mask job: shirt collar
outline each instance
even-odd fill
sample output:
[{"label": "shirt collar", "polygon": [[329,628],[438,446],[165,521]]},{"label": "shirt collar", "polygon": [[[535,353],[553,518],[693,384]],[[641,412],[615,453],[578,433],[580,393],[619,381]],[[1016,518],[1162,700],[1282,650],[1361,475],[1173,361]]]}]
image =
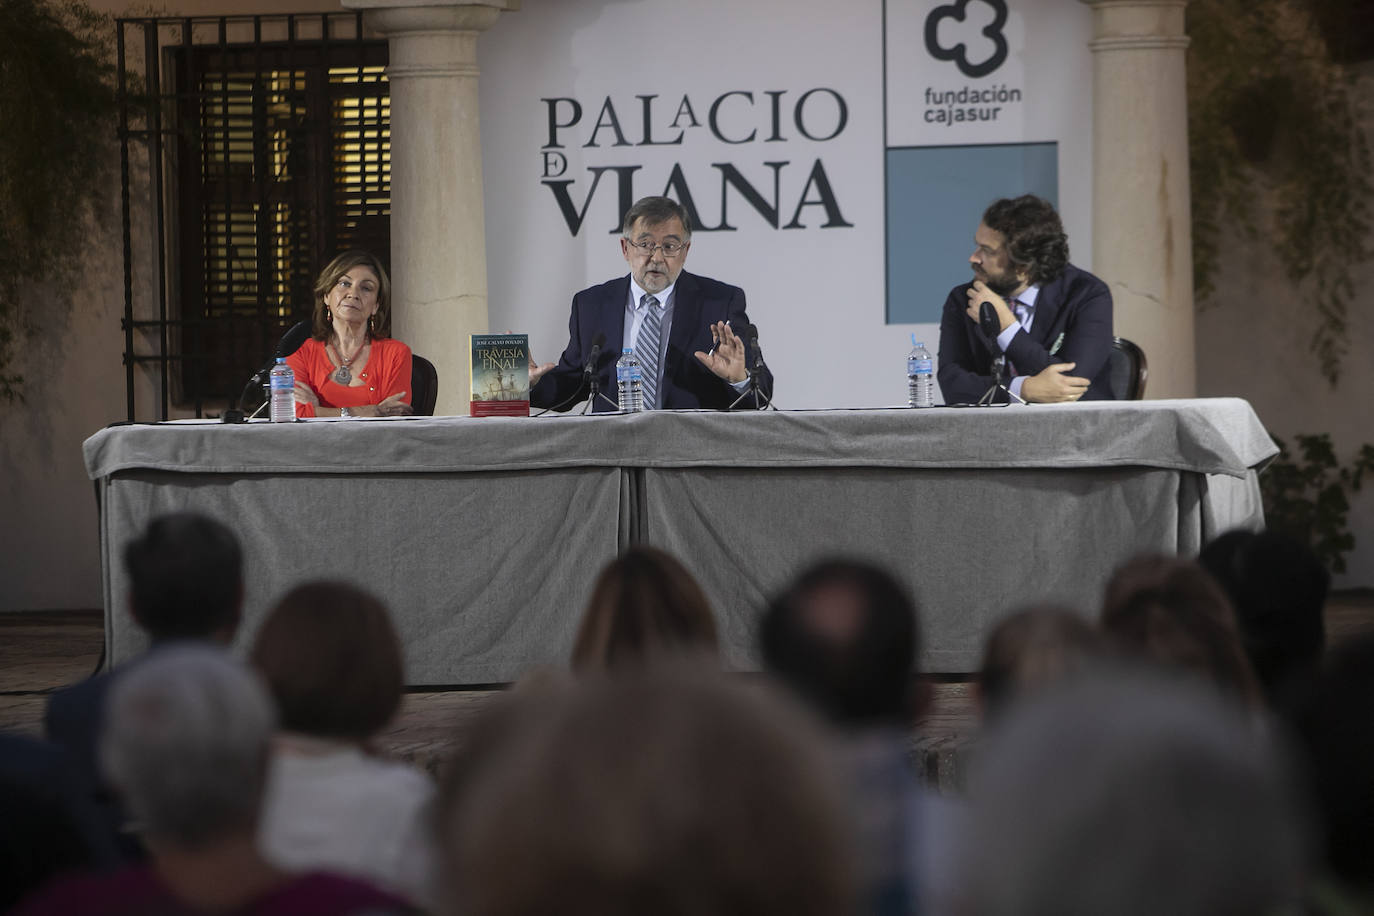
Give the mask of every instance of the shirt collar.
[{"label": "shirt collar", "polygon": [[1039,284],[1033,284],[1017,296],[1008,298],[1008,303],[1014,302],[1019,302],[1029,309],[1034,309],[1037,297],[1041,288]]},{"label": "shirt collar", "polygon": [[655,296],[659,303],[660,308],[666,308],[670,297],[675,288],[675,283],[657,293],[649,294],[637,283],[631,273],[629,280],[632,300],[630,306],[632,311],[638,312],[641,308],[643,298],[646,294]]}]

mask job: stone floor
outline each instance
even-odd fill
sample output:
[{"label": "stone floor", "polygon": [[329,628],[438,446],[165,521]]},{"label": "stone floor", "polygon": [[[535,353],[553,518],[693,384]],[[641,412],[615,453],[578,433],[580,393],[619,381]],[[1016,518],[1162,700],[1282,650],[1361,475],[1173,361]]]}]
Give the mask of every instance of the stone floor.
[{"label": "stone floor", "polygon": [[[103,644],[102,614],[98,611],[0,613],[0,728],[39,735],[48,693],[90,675],[100,662]],[[435,772],[452,747],[461,724],[498,693],[491,690],[450,690],[439,692],[416,691],[406,694],[401,712],[379,741],[383,750]],[[967,679],[943,677],[930,681],[932,703],[913,739],[913,751],[926,782],[947,792],[959,789],[962,755],[977,734],[978,720],[977,704],[972,685]],[[1374,631],[1374,589],[1337,593],[1328,604],[1327,621],[1330,644],[1335,645],[1355,634]]]}]

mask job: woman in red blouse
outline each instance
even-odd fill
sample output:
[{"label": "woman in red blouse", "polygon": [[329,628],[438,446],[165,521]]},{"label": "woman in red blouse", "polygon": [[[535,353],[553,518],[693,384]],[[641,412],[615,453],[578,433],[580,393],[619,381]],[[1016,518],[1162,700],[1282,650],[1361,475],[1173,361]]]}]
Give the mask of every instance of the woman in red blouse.
[{"label": "woman in red blouse", "polygon": [[408,346],[389,337],[389,279],[380,261],[369,252],[355,250],[340,254],[322,271],[315,286],[312,338],[286,360],[295,373],[296,414],[300,417],[374,417],[412,414],[409,392],[413,354]]}]

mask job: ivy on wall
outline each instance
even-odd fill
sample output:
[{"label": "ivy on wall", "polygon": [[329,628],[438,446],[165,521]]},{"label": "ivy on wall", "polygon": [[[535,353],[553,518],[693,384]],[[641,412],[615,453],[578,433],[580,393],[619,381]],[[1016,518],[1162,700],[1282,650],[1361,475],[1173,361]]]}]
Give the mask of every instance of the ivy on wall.
[{"label": "ivy on wall", "polygon": [[115,98],[109,46],[113,33],[113,22],[78,0],[0,0],[0,250],[9,287],[0,298],[0,403],[22,399],[22,378],[13,369],[15,350],[32,331],[37,308],[70,310],[73,290],[85,256],[85,237],[92,220],[108,218],[100,203],[110,192],[115,132]]},{"label": "ivy on wall", "polygon": [[1220,294],[1216,282],[1223,226],[1239,227],[1246,235],[1268,244],[1292,284],[1305,292],[1293,297],[1303,311],[1303,325],[1316,324],[1308,344],[1330,385],[1337,384],[1348,351],[1347,315],[1355,293],[1353,270],[1372,255],[1370,198],[1374,198],[1369,140],[1354,105],[1352,72],[1346,63],[1369,51],[1374,25],[1366,0],[1191,0],[1187,8],[1189,36],[1188,82],[1195,288],[1200,305]]}]

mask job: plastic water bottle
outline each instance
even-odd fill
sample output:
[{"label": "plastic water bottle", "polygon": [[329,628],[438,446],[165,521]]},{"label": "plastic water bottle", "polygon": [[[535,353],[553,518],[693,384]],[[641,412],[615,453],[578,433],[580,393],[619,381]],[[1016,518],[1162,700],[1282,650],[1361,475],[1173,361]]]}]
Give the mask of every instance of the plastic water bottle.
[{"label": "plastic water bottle", "polygon": [[642,388],[641,366],[634,354],[632,348],[623,348],[622,355],[616,365],[616,371],[618,391],[618,404],[623,412],[641,412],[645,410]]},{"label": "plastic water bottle", "polygon": [[279,357],[270,373],[270,406],[269,410],[271,422],[292,422],[296,419],[294,396],[294,373],[291,367],[287,365],[284,358]]},{"label": "plastic water bottle", "polygon": [[908,407],[934,407],[934,380],[931,353],[925,348],[924,343],[916,340],[914,334],[912,336],[913,348],[907,356]]}]

